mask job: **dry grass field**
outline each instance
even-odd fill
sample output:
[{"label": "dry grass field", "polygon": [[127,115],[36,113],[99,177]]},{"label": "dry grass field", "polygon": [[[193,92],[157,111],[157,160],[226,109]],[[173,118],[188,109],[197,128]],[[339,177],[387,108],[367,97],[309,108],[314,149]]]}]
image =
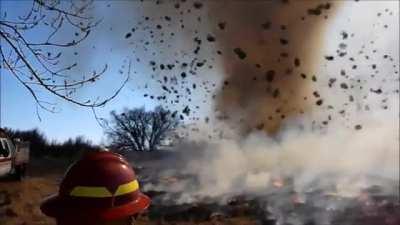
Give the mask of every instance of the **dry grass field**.
[{"label": "dry grass field", "polygon": [[[57,192],[58,185],[64,172],[68,166],[68,163],[61,163],[57,161],[49,159],[42,159],[40,160],[33,160],[30,165],[29,171],[27,177],[22,181],[16,181],[9,178],[2,178],[0,181],[0,195],[4,204],[0,206],[0,225],[54,225],[55,222],[41,213],[39,207],[42,200],[47,196],[53,193]],[[199,220],[193,221],[187,218],[179,220],[169,221],[159,218],[154,218],[150,219],[146,214],[137,219],[136,224],[152,224],[156,225],[161,224],[180,224],[184,225],[199,224],[205,225],[212,224],[248,225],[256,223],[251,219],[243,216],[239,216],[232,218],[207,218],[203,220]]]},{"label": "dry grass field", "polygon": [[[141,225],[147,224],[152,225],[268,225],[284,224],[289,225],[319,225],[319,222],[308,222],[304,223],[299,220],[288,223],[278,223],[267,218],[270,213],[260,203],[270,201],[268,196],[259,196],[255,199],[239,196],[233,198],[225,205],[210,201],[186,204],[171,205],[163,203],[156,199],[165,195],[166,191],[156,191],[151,189],[146,192],[154,201],[148,212],[137,219],[136,224]],[[43,198],[57,192],[58,186],[65,171],[70,163],[52,159],[33,159],[30,164],[28,175],[24,180],[20,181],[4,178],[0,180],[0,225],[55,225],[54,221],[41,214],[39,207]],[[316,208],[310,203],[290,203],[284,198],[280,198],[279,202],[286,202],[284,207],[289,217],[300,217],[317,212],[322,213],[336,215],[337,219],[330,224],[335,225],[400,225],[400,204],[392,196],[378,195],[374,197],[372,195],[360,205],[360,199],[337,199],[336,202],[350,201],[354,207],[337,209],[338,214],[322,208]],[[177,155],[161,153],[142,154],[127,156],[130,162],[141,162],[134,165],[136,171],[144,189],[146,183],[159,180],[160,184],[166,186],[172,182],[179,182],[187,178],[174,175],[163,179],[159,172],[173,165],[172,161]]]}]

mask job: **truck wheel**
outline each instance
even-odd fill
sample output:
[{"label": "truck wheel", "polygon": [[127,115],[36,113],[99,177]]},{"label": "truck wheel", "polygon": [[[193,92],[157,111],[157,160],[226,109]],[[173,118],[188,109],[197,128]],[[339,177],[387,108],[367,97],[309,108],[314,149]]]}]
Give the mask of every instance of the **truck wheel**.
[{"label": "truck wheel", "polygon": [[26,174],[26,166],[27,165],[23,164],[18,166],[15,168],[15,179],[20,181],[23,180]]}]

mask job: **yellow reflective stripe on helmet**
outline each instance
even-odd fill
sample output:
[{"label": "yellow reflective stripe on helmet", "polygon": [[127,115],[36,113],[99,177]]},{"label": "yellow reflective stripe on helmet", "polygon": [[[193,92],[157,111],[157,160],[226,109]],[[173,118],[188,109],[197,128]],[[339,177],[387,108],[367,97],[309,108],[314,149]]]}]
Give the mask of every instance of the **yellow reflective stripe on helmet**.
[{"label": "yellow reflective stripe on helmet", "polygon": [[135,180],[130,182],[119,186],[115,194],[115,196],[118,196],[133,192],[139,189],[139,184],[137,180]]},{"label": "yellow reflective stripe on helmet", "polygon": [[105,187],[78,186],[74,188],[73,189],[70,193],[70,196],[79,197],[91,197],[96,198],[109,197],[122,195],[133,192],[139,189],[139,184],[137,180],[135,180],[128,183],[120,185],[114,195]]},{"label": "yellow reflective stripe on helmet", "polygon": [[82,186],[78,186],[74,188],[73,189],[70,193],[71,196],[80,197],[90,197],[95,198],[108,197],[112,197],[112,195],[109,190],[108,190],[104,187],[98,187]]}]

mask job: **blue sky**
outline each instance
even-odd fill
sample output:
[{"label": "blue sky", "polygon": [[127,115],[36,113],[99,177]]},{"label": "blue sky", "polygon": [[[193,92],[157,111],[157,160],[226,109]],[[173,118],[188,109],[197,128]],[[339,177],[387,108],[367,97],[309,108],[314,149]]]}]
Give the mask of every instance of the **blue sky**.
[{"label": "blue sky", "polygon": [[[103,18],[103,22],[91,32],[89,38],[75,49],[69,49],[64,52],[66,62],[78,61],[80,66],[73,74],[79,74],[91,72],[95,69],[99,70],[107,63],[110,67],[103,78],[93,86],[82,88],[77,94],[77,98],[100,97],[107,97],[120,86],[126,75],[127,58],[133,60],[133,73],[127,85],[115,99],[104,107],[96,109],[99,116],[107,118],[111,110],[119,111],[126,107],[139,107],[144,106],[149,110],[159,103],[143,97],[149,90],[156,95],[161,87],[157,81],[148,77],[151,73],[156,76],[164,76],[157,71],[153,73],[149,65],[149,60],[174,61],[182,58],[190,62],[192,56],[185,53],[193,51],[192,37],[185,37],[185,32],[192,32],[190,24],[197,21],[196,17],[186,18],[185,23],[188,27],[183,33],[179,23],[173,20],[168,27],[169,31],[175,31],[175,36],[165,41],[176,48],[171,52],[162,44],[149,44],[149,51],[143,50],[144,42],[149,40],[148,30],[134,33],[138,35],[127,40],[125,36],[137,23],[145,18],[145,10],[141,10],[135,1],[110,1],[112,6],[108,8],[104,1],[95,1],[96,5],[95,12]],[[41,121],[37,118],[35,101],[26,89],[20,85],[8,71],[1,70],[2,84],[1,88],[2,98],[1,110],[2,116],[2,126],[17,129],[25,129],[38,128],[44,132],[48,138],[62,141],[68,138],[82,135],[97,143],[104,141],[103,131],[95,119],[91,110],[73,105],[47,93],[40,89],[36,89],[41,98],[58,104],[57,108],[62,110],[56,114],[40,110]],[[363,8],[353,2],[348,2],[339,15],[333,20],[329,20],[332,24],[326,32],[323,48],[321,54],[334,51],[339,43],[333,41],[344,28],[356,32],[356,38],[350,46],[361,45],[364,41],[373,39],[378,43],[379,49],[394,51],[394,59],[398,57],[398,51],[393,50],[398,46],[398,23],[394,22],[398,16],[398,6],[395,2],[387,1],[370,1],[363,4]],[[9,18],[25,14],[29,9],[31,1],[7,1],[1,0],[2,12],[6,11]],[[389,24],[396,24],[388,29],[378,29],[372,30],[371,25],[375,26],[375,12],[383,12],[386,7],[394,8],[396,17],[385,17]],[[210,59],[214,64],[214,70],[201,69],[202,76],[192,79],[215,80],[220,79],[220,74],[224,70],[219,70],[217,60]],[[157,21],[165,15],[171,14],[173,7],[156,6],[149,1],[145,1],[142,5],[147,7],[149,13],[155,6],[160,15],[149,15]],[[200,105],[201,110],[205,112],[214,106],[210,99],[203,103],[202,92],[193,97],[193,102]],[[206,58],[216,49],[214,45],[202,49],[201,57]],[[41,39],[44,32],[35,32],[28,35],[33,39]],[[207,27],[196,27],[202,35],[209,32]],[[59,38],[64,39],[69,36],[64,32]],[[124,73],[120,75],[119,70],[125,65]],[[341,103],[342,99],[336,96],[335,100]],[[155,51],[165,53],[154,56]],[[204,25],[209,17],[203,17]],[[73,55],[74,51],[80,52],[78,56]],[[141,58],[140,62],[135,60]]]},{"label": "blue sky", "polygon": [[[160,103],[143,95],[147,94],[157,96],[166,93],[161,88],[159,79],[171,72],[158,70],[153,71],[150,65],[150,61],[176,63],[180,60],[190,63],[193,59],[188,52],[192,53],[194,47],[191,39],[187,39],[178,22],[174,20],[168,24],[168,35],[163,36],[162,31],[154,30],[155,38],[151,45],[143,44],[147,41],[151,40],[153,35],[146,27],[153,22],[145,21],[146,16],[152,17],[155,23],[164,21],[164,16],[150,14],[155,9],[166,15],[175,13],[175,9],[171,3],[155,7],[154,2],[116,1],[94,1],[95,7],[89,12],[102,21],[99,25],[92,30],[88,38],[77,47],[65,49],[63,53],[64,59],[60,64],[60,66],[77,62],[79,67],[69,73],[73,76],[87,74],[95,70],[100,71],[106,63],[110,67],[98,82],[92,85],[79,89],[75,95],[76,99],[94,99],[98,97],[106,98],[114,93],[124,81],[127,75],[128,62],[132,61],[132,69],[129,81],[119,95],[104,107],[95,109],[99,117],[107,118],[111,110],[119,111],[124,108],[143,107],[150,110]],[[3,69],[2,74],[3,81],[2,88],[2,126],[18,129],[29,129],[37,127],[41,130],[51,139],[62,140],[80,135],[84,136],[97,143],[104,141],[103,131],[95,119],[91,109],[79,107],[64,101],[47,93],[41,89],[35,89],[42,99],[55,103],[60,112],[56,113],[50,113],[39,109],[41,121],[37,118],[35,101],[26,89],[19,84],[9,72]],[[25,14],[30,8],[30,1],[1,1],[3,11],[7,11],[8,18],[13,18]],[[201,88],[197,88],[192,94],[190,100],[204,116],[211,107],[213,103],[204,100]],[[214,81],[220,79],[216,74],[220,72],[215,66],[212,71],[204,66],[200,72],[206,71],[203,76],[187,78],[185,85],[193,86],[189,82],[202,82],[207,75],[207,81]],[[35,32],[27,33],[28,37],[34,40],[46,38],[49,32],[42,28],[38,28]],[[188,96],[182,96],[178,104],[163,104],[173,110],[182,110],[188,103]],[[54,39],[69,42],[72,32],[67,29],[60,32]],[[132,27],[141,27],[130,39],[125,38],[126,33],[131,31]],[[207,53],[216,49],[204,47],[202,57],[208,57]],[[188,24],[197,22],[196,17],[185,19]],[[181,69],[177,66],[173,73],[182,73]],[[162,38],[166,39],[166,44],[157,41]],[[175,32],[175,36],[169,34],[169,32]],[[115,16],[118,11],[119,17]],[[141,9],[146,6],[146,10]]]},{"label": "blue sky", "polygon": [[[38,128],[45,133],[48,138],[62,141],[71,137],[82,135],[97,143],[102,141],[103,131],[94,118],[93,113],[91,109],[76,106],[62,101],[53,96],[47,95],[43,97],[56,100],[61,111],[56,113],[52,113],[42,110],[39,111],[41,122],[38,118],[36,111],[36,104],[29,92],[23,87],[6,71],[2,71],[2,85],[1,89],[2,93],[2,126],[17,129],[25,129]],[[108,116],[109,111],[114,110],[120,110],[126,107],[137,107],[144,106],[151,108],[155,104],[143,99],[132,94],[129,89],[124,89],[114,100],[104,107],[96,109],[99,116],[104,117]]]},{"label": "blue sky", "polygon": [[[91,109],[77,106],[66,102],[39,89],[36,89],[40,95],[42,99],[57,103],[60,112],[56,113],[52,113],[39,109],[40,121],[36,111],[36,103],[28,91],[6,70],[1,70],[2,81],[1,88],[1,126],[16,129],[26,129],[39,128],[49,139],[61,141],[71,137],[82,135],[96,143],[100,143],[103,139],[103,131],[96,121]],[[144,106],[149,109],[155,106],[156,103],[143,98],[142,92],[132,92],[132,85],[128,84],[121,93],[111,102],[104,107],[96,109],[99,116],[106,118],[111,110],[121,110],[125,107],[139,107]],[[114,73],[116,68],[111,68],[105,75],[104,79],[89,90],[85,88],[79,91],[84,95],[88,92],[88,96],[94,95],[95,96],[107,96],[121,84],[122,79],[117,79],[110,77]],[[24,15],[30,7],[30,1],[1,1],[1,6],[2,12],[6,11],[9,17],[20,15]],[[107,60],[109,65],[120,65],[122,60],[120,55],[116,54],[115,57],[110,54]],[[37,32],[30,37],[33,38],[40,38],[41,32]],[[111,89],[111,91],[103,95],[102,92],[106,89]],[[101,68],[101,64],[95,65],[94,68]]]}]

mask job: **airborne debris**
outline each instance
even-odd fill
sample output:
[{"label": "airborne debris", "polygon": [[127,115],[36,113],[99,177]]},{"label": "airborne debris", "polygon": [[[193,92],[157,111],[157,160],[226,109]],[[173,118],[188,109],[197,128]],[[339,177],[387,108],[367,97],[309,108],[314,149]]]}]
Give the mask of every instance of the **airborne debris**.
[{"label": "airborne debris", "polygon": [[287,45],[289,42],[287,39],[281,38],[280,39],[280,43],[283,45]]},{"label": "airborne debris", "polygon": [[294,63],[295,66],[298,67],[300,66],[300,59],[299,58],[295,58]]},{"label": "airborne debris", "polygon": [[280,93],[279,89],[275,89],[272,95],[274,97],[272,98],[276,98],[279,97]]},{"label": "airborne debris", "polygon": [[131,34],[130,32],[126,34],[125,37],[127,39],[131,37],[132,36],[132,32]]},{"label": "airborne debris", "polygon": [[193,5],[195,9],[201,9],[203,7],[203,3],[199,2],[201,1],[196,1],[196,3],[195,1]]},{"label": "airborne debris", "polygon": [[270,29],[271,25],[271,21],[270,23],[269,21],[264,23],[261,25],[262,28],[266,30]]},{"label": "airborne debris", "polygon": [[207,40],[210,42],[214,42],[215,41],[215,37],[210,34],[207,35]]},{"label": "airborne debris", "polygon": [[342,89],[348,89],[348,85],[345,83],[341,83],[340,86]]},{"label": "airborne debris", "polygon": [[371,88],[370,91],[377,94],[381,94],[382,92],[382,90],[381,89],[377,89],[375,90]]},{"label": "airborne debris", "polygon": [[343,31],[341,33],[343,41],[344,40],[348,38],[348,36],[347,32]]},{"label": "airborne debris", "polygon": [[190,112],[190,110],[189,106],[187,106],[183,109],[182,113],[186,115],[187,116],[189,116]]},{"label": "airborne debris", "polygon": [[222,30],[224,30],[226,26],[226,22],[220,22],[219,24],[218,22],[218,27]]},{"label": "airborne debris", "polygon": [[[244,82],[253,81],[254,93],[259,93],[268,98],[276,98],[277,103],[284,104],[277,100],[290,101],[291,94],[296,93],[296,83],[293,90],[284,86],[293,79],[297,82],[303,82],[312,85],[313,89],[307,90],[306,95],[299,98],[317,105],[326,105],[319,110],[346,110],[342,117],[348,121],[352,111],[346,108],[356,103],[356,99],[367,99],[371,97],[371,92],[383,97],[398,90],[383,90],[384,85],[378,84],[371,86],[366,78],[358,78],[357,69],[364,73],[365,68],[371,70],[366,75],[379,82],[389,82],[390,78],[382,78],[377,68],[383,68],[375,58],[383,57],[382,61],[391,62],[396,61],[389,52],[382,51],[374,46],[374,41],[367,41],[360,44],[361,49],[352,46],[350,39],[356,35],[350,32],[347,27],[340,28],[336,34],[337,44],[335,52],[326,52],[322,54],[322,61],[327,60],[322,66],[328,70],[317,74],[308,70],[307,59],[303,59],[301,53],[290,47],[297,47],[298,41],[291,33],[294,23],[275,20],[274,15],[262,15],[242,24],[255,35],[242,35],[242,28],[223,11],[207,29],[201,28],[205,24],[200,9],[205,9],[205,1],[195,0],[190,2],[186,0],[178,0],[171,4],[176,6],[176,15],[171,14],[158,16],[150,15],[144,15],[142,21],[129,27],[135,27],[126,32],[126,38],[138,38],[128,43],[140,47],[140,43],[145,47],[145,51],[161,61],[156,60],[150,64],[152,71],[151,78],[159,83],[158,88],[164,92],[168,90],[170,94],[163,96],[154,95],[154,99],[163,100],[162,104],[174,104],[179,114],[189,103],[200,102],[207,105],[207,99],[200,100],[192,95],[204,93],[205,98],[221,100],[218,96],[218,88],[230,91],[244,91],[241,86],[248,86]],[[233,66],[233,74],[228,74],[221,87],[205,80],[202,82],[196,79],[203,79],[203,74],[217,67],[218,61],[221,57],[223,63],[235,63],[226,60],[230,58],[244,60]],[[326,2],[324,3],[312,3],[296,17],[302,21],[323,20],[334,3]],[[169,40],[174,40],[174,36],[178,36],[176,30],[166,30],[165,34],[158,29],[169,29],[176,24],[169,21],[174,21],[179,26],[190,34],[191,45],[188,51],[174,47]],[[329,94],[323,90],[313,88],[326,86],[331,93],[344,92],[343,107],[334,104],[327,105]],[[269,119],[274,120],[291,116],[286,110],[281,108],[281,112],[272,117],[269,113],[249,127],[255,128],[255,124],[265,123],[265,127],[269,126],[265,121]],[[329,119],[325,118],[314,122],[319,125],[328,124]],[[132,35],[142,32],[149,32],[149,38],[139,39],[142,35]],[[293,112],[304,114],[307,109],[294,107]],[[191,118],[186,118],[195,122],[203,119],[193,116],[195,111],[191,111]],[[337,68],[333,65],[325,65],[336,60],[343,68]],[[166,47],[171,50],[169,57],[163,57],[158,54],[167,53]],[[193,17],[193,22],[185,21],[186,15]],[[383,30],[384,23],[373,25]],[[149,47],[153,44],[162,46],[158,49]],[[271,58],[263,58],[266,51]],[[394,67],[394,73],[398,75],[398,67]],[[241,74],[247,78],[232,77]],[[362,91],[362,96],[358,95],[355,91]],[[141,51],[135,49],[133,54],[137,54]],[[280,7],[291,7],[294,3]],[[380,107],[387,107],[385,102]],[[235,84],[228,89],[230,83]],[[299,26],[306,25],[299,22]],[[366,43],[370,43],[370,50]],[[364,59],[369,61],[364,64]],[[318,15],[322,18],[313,17]]]},{"label": "airborne debris", "polygon": [[331,6],[330,3],[325,3],[327,4],[320,4],[314,8],[311,8],[307,10],[307,13],[310,15],[318,16],[322,14],[322,10],[329,10]]},{"label": "airborne debris", "polygon": [[240,58],[238,59],[242,59],[242,60],[246,58],[247,54],[240,48],[236,48],[233,50],[235,54]]},{"label": "airborne debris", "polygon": [[272,82],[274,80],[275,72],[274,70],[270,70],[268,71],[267,71],[266,75],[266,79],[268,82]]},{"label": "airborne debris", "polygon": [[329,81],[328,86],[331,87],[332,87],[334,83],[335,83],[337,79],[335,78],[330,78]]},{"label": "airborne debris", "polygon": [[314,74],[312,77],[312,81],[315,82],[317,81],[317,78]]}]

